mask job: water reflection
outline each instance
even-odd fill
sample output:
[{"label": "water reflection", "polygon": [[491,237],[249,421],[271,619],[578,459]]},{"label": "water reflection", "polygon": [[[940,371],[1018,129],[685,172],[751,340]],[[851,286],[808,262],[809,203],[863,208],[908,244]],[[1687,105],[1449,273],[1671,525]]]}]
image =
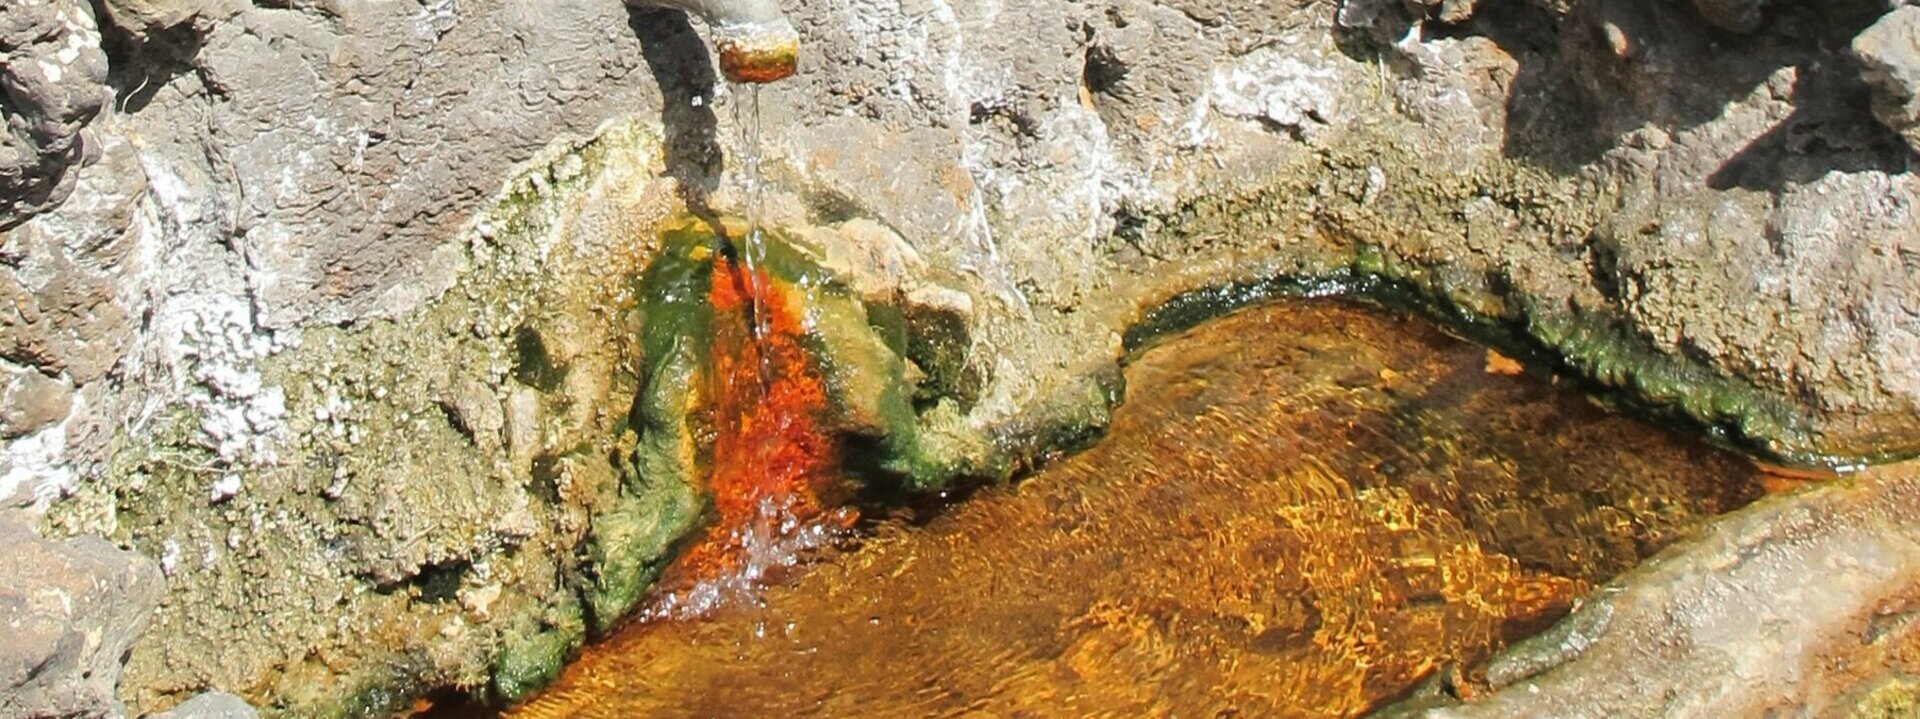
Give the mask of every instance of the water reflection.
[{"label": "water reflection", "polygon": [[767,589],[761,605],[727,607],[704,619],[639,625],[588,652],[553,689],[508,714],[520,718],[665,716],[1088,717],[1182,716],[1350,717],[1397,696],[1449,665],[1470,663],[1561,616],[1582,593],[1720,513],[1754,499],[1762,492],[1755,470],[1735,457],[1603,411],[1539,378],[1508,375],[1508,367],[1420,322],[1338,302],[1259,307],[1214,321],[1147,351],[1127,371],[1130,391],[1105,440],[1015,486],[989,489],[919,526],[885,524],[857,550],[836,554]]}]

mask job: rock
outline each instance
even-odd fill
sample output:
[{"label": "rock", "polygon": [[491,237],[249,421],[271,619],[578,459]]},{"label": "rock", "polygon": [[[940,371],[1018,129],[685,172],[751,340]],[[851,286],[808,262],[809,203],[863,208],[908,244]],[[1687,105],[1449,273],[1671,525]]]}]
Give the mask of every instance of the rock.
[{"label": "rock", "polygon": [[802,231],[800,240],[808,244],[815,245],[824,251],[822,266],[846,280],[864,302],[883,301],[904,291],[904,284],[924,272],[926,263],[910,244],[889,228],[869,219],[862,218],[853,220],[836,227]]},{"label": "rock", "polygon": [[1873,89],[1873,107],[1876,117],[1888,127],[1899,133],[1916,153],[1920,153],[1920,6],[1909,5],[1890,12],[1854,39],[1851,52],[1863,63],[1862,77]]},{"label": "rock", "polygon": [[510,460],[516,468],[530,468],[536,456],[543,448],[540,423],[541,411],[538,391],[516,384],[509,389],[501,411],[501,418],[506,448]]},{"label": "rock", "polygon": [[1470,19],[1478,4],[1479,0],[1408,0],[1410,5],[1414,5],[1425,13],[1433,15],[1442,22],[1450,24],[1458,24]]},{"label": "rock", "polygon": [[66,417],[72,403],[72,389],[64,383],[47,377],[36,371],[0,362],[0,439],[14,439],[37,431]]},{"label": "rock", "polygon": [[1779,716],[1895,716],[1848,713],[1865,689],[1907,679],[1920,665],[1920,625],[1912,615],[1920,603],[1920,528],[1911,519],[1920,495],[1920,465],[1880,468],[1792,496],[1772,498],[1720,521],[1699,540],[1675,547],[1602,589],[1557,628],[1513,647],[1489,665],[1486,679],[1499,691],[1461,706],[1385,715],[1445,719],[1486,719],[1553,716],[1684,719]]},{"label": "rock", "polygon": [[31,272],[0,272],[0,302],[13,310],[0,315],[0,356],[81,387],[105,376],[130,346],[144,296],[138,277],[144,266],[137,254],[140,208],[149,186],[133,145],[118,136],[103,133],[91,144],[99,160],[69,175],[78,197],[5,232],[4,252],[10,265],[33,267]]},{"label": "rock", "polygon": [[0,634],[7,639],[0,642],[0,715],[13,719],[122,716],[113,688],[121,672],[121,661],[159,603],[163,580],[158,566],[149,559],[116,548],[101,539],[89,537],[52,541],[40,538],[29,528],[30,516],[0,513],[0,547],[5,547],[6,560],[0,563]]},{"label": "rock", "polygon": [[244,700],[236,696],[220,692],[207,692],[182,703],[169,711],[153,715],[150,719],[258,719],[259,713]]},{"label": "rock", "polygon": [[1710,23],[1717,27],[1734,32],[1746,33],[1751,32],[1759,27],[1763,19],[1763,11],[1770,0],[1692,0],[1696,10]]},{"label": "rock", "polygon": [[481,449],[490,451],[500,448],[504,439],[503,432],[506,426],[506,417],[502,402],[488,387],[473,379],[464,377],[455,381],[455,385],[444,394],[439,403],[460,430]]},{"label": "rock", "polygon": [[246,4],[233,0],[104,0],[103,5],[111,24],[127,32],[137,40],[145,41],[152,34],[184,25],[192,21],[203,25],[230,18],[242,10]]},{"label": "rock", "polygon": [[73,189],[67,171],[82,161],[84,150],[80,133],[112,96],[106,84],[107,62],[89,5],[71,0],[19,0],[0,7],[0,66],[0,115],[8,119],[0,133],[0,230],[16,224],[31,214],[58,204]]}]

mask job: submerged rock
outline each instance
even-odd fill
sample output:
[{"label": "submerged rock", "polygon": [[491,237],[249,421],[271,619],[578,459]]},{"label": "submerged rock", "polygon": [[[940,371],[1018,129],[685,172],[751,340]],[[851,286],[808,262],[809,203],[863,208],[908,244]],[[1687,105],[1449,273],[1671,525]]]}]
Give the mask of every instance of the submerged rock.
[{"label": "submerged rock", "polygon": [[1599,410],[1539,377],[1488,371],[1486,352],[1404,317],[1332,303],[1250,308],[1140,352],[1129,367],[1127,396],[1106,438],[1012,486],[993,486],[931,516],[884,523],[855,550],[830,555],[767,588],[758,601],[718,607],[699,619],[656,618],[588,650],[551,690],[508,712],[517,719],[659,716],[929,716],[970,711],[992,716],[1173,716],[1352,717],[1549,624],[1598,583],[1761,493],[1758,471],[1739,458]]},{"label": "submerged rock", "polygon": [[1554,716],[1684,719],[1779,716],[1887,717],[1912,715],[1913,678],[1920,666],[1920,530],[1920,468],[1912,464],[1875,469],[1797,494],[1769,499],[1711,526],[1698,540],[1679,546],[1601,589],[1556,629],[1519,645],[1492,662],[1486,677],[1498,691],[1460,706],[1394,714],[1432,719],[1486,719]]}]

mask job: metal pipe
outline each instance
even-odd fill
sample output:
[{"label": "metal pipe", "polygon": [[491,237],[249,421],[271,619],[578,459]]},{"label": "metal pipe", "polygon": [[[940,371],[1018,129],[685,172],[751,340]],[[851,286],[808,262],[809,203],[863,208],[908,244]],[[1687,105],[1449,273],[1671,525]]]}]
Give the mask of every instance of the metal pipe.
[{"label": "metal pipe", "polygon": [[791,76],[796,70],[799,47],[798,33],[780,8],[778,0],[628,0],[634,3],[682,10],[699,17],[709,26],[723,76],[731,83],[768,83]]}]

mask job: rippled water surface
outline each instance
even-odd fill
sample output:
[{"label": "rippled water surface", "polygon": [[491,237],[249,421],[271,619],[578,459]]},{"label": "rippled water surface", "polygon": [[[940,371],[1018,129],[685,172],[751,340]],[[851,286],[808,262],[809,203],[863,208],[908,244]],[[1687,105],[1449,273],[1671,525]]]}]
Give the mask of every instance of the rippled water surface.
[{"label": "rippled water surface", "polygon": [[587,652],[550,691],[507,713],[512,717],[1231,717],[1349,717],[1400,695],[1452,664],[1468,665],[1565,614],[1580,595],[1701,524],[1762,494],[1757,472],[1739,458],[1593,407],[1585,400],[1416,320],[1342,303],[1314,302],[1247,309],[1159,343],[1130,365],[1127,397],[1105,439],[1013,486],[988,489],[920,524],[894,523],[766,588],[762,604],[726,607],[706,618],[635,625]]}]

